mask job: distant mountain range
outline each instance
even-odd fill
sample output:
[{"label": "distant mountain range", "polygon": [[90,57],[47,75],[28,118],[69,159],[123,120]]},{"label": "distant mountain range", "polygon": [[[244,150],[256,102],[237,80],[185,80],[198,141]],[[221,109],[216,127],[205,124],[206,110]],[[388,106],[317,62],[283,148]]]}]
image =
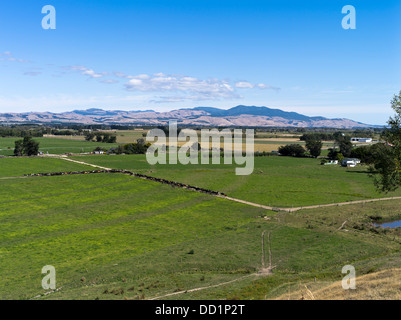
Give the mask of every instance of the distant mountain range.
[{"label": "distant mountain range", "polygon": [[310,117],[294,112],[288,112],[278,109],[274,109],[266,107],[246,106],[241,105],[227,110],[209,107],[198,107],[190,109],[182,109],[165,112],[157,112],[152,110],[138,111],[105,110],[99,109],[76,110],[69,112],[58,113],[44,112],[12,113],[0,113],[0,123],[4,124],[33,123],[43,124],[58,123],[97,124],[150,125],[166,125],[170,121],[175,120],[181,125],[187,125],[223,127],[237,126],[250,127],[318,127],[347,128],[366,128],[375,126],[366,124],[348,119],[330,119],[318,116],[316,117]]}]

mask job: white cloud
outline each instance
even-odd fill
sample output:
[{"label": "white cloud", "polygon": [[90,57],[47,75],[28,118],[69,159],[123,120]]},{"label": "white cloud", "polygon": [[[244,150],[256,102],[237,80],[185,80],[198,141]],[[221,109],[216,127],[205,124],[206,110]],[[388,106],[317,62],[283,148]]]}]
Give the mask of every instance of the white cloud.
[{"label": "white cloud", "polygon": [[241,97],[235,92],[233,87],[225,80],[214,79],[202,80],[194,77],[175,75],[167,75],[162,73],[158,73],[151,76],[144,75],[134,76],[124,85],[128,91],[157,92],[179,92],[184,95],[177,96],[159,97],[164,101],[174,102],[188,100],[204,100],[227,99],[237,99]]},{"label": "white cloud", "polygon": [[90,69],[84,66],[69,66],[63,68],[69,70],[74,71],[78,71],[83,75],[87,76],[91,78],[101,78],[106,75],[109,75],[106,73],[98,73],[96,72],[92,69]]},{"label": "white cloud", "polygon": [[282,89],[268,85],[267,85],[263,83],[253,84],[247,81],[240,81],[235,83],[235,87],[241,89],[251,89],[256,88],[266,90],[273,90],[278,91]]},{"label": "white cloud", "polygon": [[119,81],[112,79],[106,79],[108,80],[103,80],[100,82],[107,84],[114,84],[119,82]]},{"label": "white cloud", "polygon": [[42,72],[36,71],[28,71],[23,73],[25,74],[23,75],[32,76],[38,76],[38,75],[42,74]]},{"label": "white cloud", "polygon": [[81,74],[86,75],[87,75],[93,78],[100,78],[104,75],[95,72],[94,70],[87,70],[85,71]]},{"label": "white cloud", "polygon": [[[128,83],[130,87],[138,87],[138,88],[142,86],[143,85],[143,81],[139,79],[131,79]],[[143,91],[147,91],[145,90],[140,90]]]},{"label": "white cloud", "polygon": [[245,81],[243,81],[235,83],[235,87],[240,88],[252,88],[256,87],[254,85],[250,83]]},{"label": "white cloud", "polygon": [[22,59],[16,58],[13,55],[10,51],[6,51],[2,53],[0,53],[0,61],[5,61],[21,63],[29,63],[30,61]]},{"label": "white cloud", "polygon": [[[142,79],[146,80],[151,78],[149,75],[145,74],[140,74],[142,75],[138,75],[133,78]],[[133,77],[129,76],[130,77],[132,78]]]},{"label": "white cloud", "polygon": [[129,76],[122,72],[113,72],[113,75],[119,78],[128,78]]},{"label": "white cloud", "polygon": [[[87,67],[78,65],[63,68],[72,71],[77,71],[81,74],[90,78],[99,79],[105,76],[110,76],[128,80],[124,86],[127,91],[134,92],[169,92],[172,96],[163,96],[157,97],[163,102],[173,102],[191,100],[195,101],[229,99],[238,99],[243,98],[238,94],[237,89],[266,89],[281,90],[265,84],[253,84],[247,81],[240,81],[233,84],[226,80],[215,79],[209,79],[205,80],[194,77],[182,75],[176,75],[160,73],[131,75],[122,72],[116,71],[112,73],[99,73]],[[116,83],[116,80],[104,80],[100,82],[108,84]]]}]

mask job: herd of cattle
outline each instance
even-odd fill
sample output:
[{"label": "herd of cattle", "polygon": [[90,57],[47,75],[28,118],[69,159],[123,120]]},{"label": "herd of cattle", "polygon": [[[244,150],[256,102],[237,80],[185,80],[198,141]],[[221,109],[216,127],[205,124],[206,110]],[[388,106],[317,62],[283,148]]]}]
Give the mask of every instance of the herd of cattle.
[{"label": "herd of cattle", "polygon": [[104,170],[82,171],[63,172],[43,173],[38,173],[26,174],[25,176],[51,176],[74,175],[88,174],[111,173],[119,173],[137,177],[152,181],[170,185],[174,187],[182,188],[194,191],[208,194],[216,196],[226,196],[224,193],[218,192],[181,183],[164,179],[154,177],[125,170],[111,169],[113,170]]}]

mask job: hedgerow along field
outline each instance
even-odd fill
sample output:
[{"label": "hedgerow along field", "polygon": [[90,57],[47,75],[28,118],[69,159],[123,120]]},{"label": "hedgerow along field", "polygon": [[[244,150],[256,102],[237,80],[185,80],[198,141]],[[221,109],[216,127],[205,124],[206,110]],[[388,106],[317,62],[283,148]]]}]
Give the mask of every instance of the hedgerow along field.
[{"label": "hedgerow along field", "polygon": [[[39,151],[45,153],[54,154],[77,153],[86,153],[94,151],[95,148],[99,147],[104,148],[107,150],[114,147],[118,147],[118,144],[114,144],[93,142],[85,141],[74,139],[44,138],[34,138],[35,141],[39,142]],[[0,138],[0,155],[7,156],[13,155],[15,145],[15,141],[23,138],[16,137],[5,138]]]},{"label": "hedgerow along field", "polygon": [[131,170],[135,172],[143,173],[153,176],[222,192],[232,197],[260,204],[277,207],[293,207],[323,204],[397,196],[401,195],[400,190],[386,194],[378,192],[368,174],[366,166],[358,166],[354,168],[346,168],[339,166],[326,166],[320,165],[320,159],[281,157],[277,156],[265,157],[255,157],[255,165],[254,172],[248,176],[235,176],[235,170],[236,164],[230,165],[184,165],[180,164],[174,165],[169,164],[152,166],[148,164],[145,155],[106,156],[86,156],[72,157],[78,160],[111,168]]},{"label": "hedgerow along field", "polygon": [[[293,214],[275,213],[222,199],[121,174],[88,174],[77,176],[35,177],[2,180],[0,186],[0,247],[1,261],[0,298],[8,299],[148,299],[190,289],[218,285],[227,281],[238,280],[229,284],[190,293],[167,297],[175,299],[261,299],[274,297],[282,293],[287,287],[316,278],[320,281],[334,281],[342,278],[341,269],[343,265],[351,263],[358,265],[358,272],[364,273],[388,266],[389,255],[393,262],[398,258],[392,254],[400,248],[398,236],[355,228],[351,232],[337,231],[340,221],[359,210],[352,223],[358,223],[358,217],[365,221],[378,204],[365,205],[366,213],[358,207],[349,208],[340,216],[334,207],[327,211],[309,211]],[[274,273],[267,276],[255,275],[261,267],[261,235],[263,231],[270,232]],[[58,291],[45,296],[41,285],[41,268],[46,265],[53,265],[56,269]],[[399,208],[400,201],[386,208],[389,217],[394,215],[394,208]]]},{"label": "hedgerow along field", "polygon": [[[117,143],[122,144],[136,142],[137,139],[144,138],[148,130],[142,129],[135,129],[131,130],[103,130],[100,132],[106,132],[113,135],[116,135],[117,139]],[[46,135],[43,137],[50,138],[62,139],[71,140],[79,140],[84,141],[86,136],[82,135],[69,136],[67,135]],[[78,134],[77,130],[75,133]]]}]

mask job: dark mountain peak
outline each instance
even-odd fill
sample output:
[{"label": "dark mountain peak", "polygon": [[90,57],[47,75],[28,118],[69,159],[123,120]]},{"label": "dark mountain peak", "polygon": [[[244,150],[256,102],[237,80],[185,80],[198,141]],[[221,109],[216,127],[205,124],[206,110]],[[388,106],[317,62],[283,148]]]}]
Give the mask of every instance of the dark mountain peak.
[{"label": "dark mountain peak", "polygon": [[227,110],[211,107],[196,107],[190,110],[203,111],[204,111],[208,113],[212,116],[224,116]]},{"label": "dark mountain peak", "polygon": [[72,113],[74,113],[82,115],[102,115],[106,113],[107,112],[102,109],[94,108],[89,108],[91,109],[81,110],[73,110]]},{"label": "dark mountain peak", "polygon": [[227,110],[210,107],[197,107],[192,110],[199,110],[207,112],[213,117],[223,117],[230,116],[249,115],[262,116],[273,117],[280,117],[286,119],[307,121],[314,120],[327,120],[323,117],[310,117],[294,112],[289,112],[278,109],[269,108],[264,106],[252,106],[238,105],[238,106],[231,108]]}]

